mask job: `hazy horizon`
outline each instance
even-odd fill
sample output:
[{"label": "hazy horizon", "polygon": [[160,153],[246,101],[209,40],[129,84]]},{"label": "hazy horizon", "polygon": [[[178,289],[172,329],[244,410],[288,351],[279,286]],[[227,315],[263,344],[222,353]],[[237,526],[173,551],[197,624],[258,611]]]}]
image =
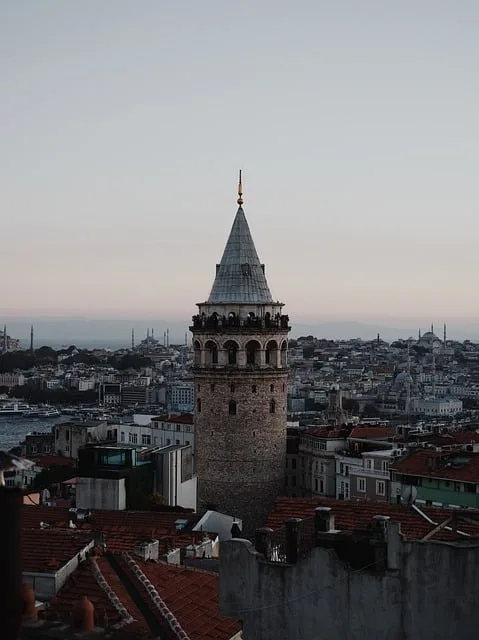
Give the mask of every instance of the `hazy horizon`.
[{"label": "hazy horizon", "polygon": [[0,256],[0,318],[45,316],[130,317],[190,318],[197,302],[207,297],[235,214],[237,170],[244,169],[245,212],[274,297],[283,300],[294,324],[350,320],[396,327],[428,327],[431,322],[473,327],[479,315],[479,304],[474,294],[478,269],[476,168],[479,160],[478,106],[479,5],[471,0],[383,3],[372,0],[272,2],[171,1],[87,0],[77,3],[4,0],[0,7],[0,114],[4,127],[0,157],[0,191],[2,195],[2,249]]},{"label": "hazy horizon", "polygon": [[[183,344],[186,338],[190,345],[192,337],[188,329],[189,323],[187,319],[131,318],[81,318],[77,317],[53,318],[16,318],[7,319],[7,332],[13,337],[20,339],[23,348],[28,348],[30,341],[30,328],[33,321],[35,348],[44,345],[66,346],[73,344],[80,346],[102,346],[114,348],[131,345],[131,331],[134,330],[136,344],[146,337],[147,331],[154,330],[154,335],[162,343],[165,330],[169,329],[170,344]],[[418,324],[415,329],[413,323],[401,325],[401,323],[364,323],[352,320],[348,321],[296,322],[293,318],[290,337],[296,338],[302,335],[313,335],[318,338],[337,339],[361,338],[367,340],[373,340],[379,332],[382,339],[390,341],[400,338],[417,337],[419,329],[423,333],[431,329],[431,325]],[[447,339],[479,341],[479,324],[461,325],[453,323],[447,325]],[[434,331],[438,337],[443,338],[443,323],[433,324]]]}]

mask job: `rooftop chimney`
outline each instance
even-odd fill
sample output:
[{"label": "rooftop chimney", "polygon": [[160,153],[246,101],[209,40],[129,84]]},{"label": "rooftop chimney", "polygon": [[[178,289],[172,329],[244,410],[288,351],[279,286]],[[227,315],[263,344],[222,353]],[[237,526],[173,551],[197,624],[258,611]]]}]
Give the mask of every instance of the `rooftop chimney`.
[{"label": "rooftop chimney", "polygon": [[22,588],[21,553],[21,522],[23,498],[23,493],[20,489],[0,487],[0,519],[1,537],[0,552],[0,575],[5,588],[0,601],[0,619],[2,623],[1,640],[17,640],[21,624],[23,607]]},{"label": "rooftop chimney", "polygon": [[89,632],[93,631],[95,627],[94,618],[94,607],[90,600],[85,596],[83,596],[73,611],[72,618],[72,625],[74,629],[84,632]]},{"label": "rooftop chimney", "polygon": [[31,585],[27,584],[23,584],[22,587],[23,613],[23,621],[36,621],[38,617],[38,613],[36,607],[36,602],[35,593]]},{"label": "rooftop chimney", "polygon": [[334,516],[330,507],[320,507],[315,508],[315,514],[314,518],[315,526],[316,533],[328,533],[334,530]]}]

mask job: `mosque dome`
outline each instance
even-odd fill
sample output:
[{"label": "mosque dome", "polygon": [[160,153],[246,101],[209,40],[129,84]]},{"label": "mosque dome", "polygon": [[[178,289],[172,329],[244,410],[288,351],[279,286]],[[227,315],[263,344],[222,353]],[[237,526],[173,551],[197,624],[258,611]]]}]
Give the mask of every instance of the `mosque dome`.
[{"label": "mosque dome", "polygon": [[401,371],[396,377],[394,384],[395,387],[399,387],[404,386],[408,384],[412,384],[413,380],[410,374],[406,371]]}]

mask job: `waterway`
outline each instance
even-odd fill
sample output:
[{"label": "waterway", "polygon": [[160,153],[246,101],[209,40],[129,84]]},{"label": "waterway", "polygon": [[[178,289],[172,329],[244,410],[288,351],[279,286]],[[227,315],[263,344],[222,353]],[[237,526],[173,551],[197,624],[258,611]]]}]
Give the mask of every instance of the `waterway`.
[{"label": "waterway", "polygon": [[56,424],[68,420],[68,417],[64,416],[48,420],[33,418],[25,419],[18,417],[14,418],[0,417],[0,449],[8,450],[15,446],[19,445],[24,439],[27,434],[34,432],[51,432],[52,427]]}]

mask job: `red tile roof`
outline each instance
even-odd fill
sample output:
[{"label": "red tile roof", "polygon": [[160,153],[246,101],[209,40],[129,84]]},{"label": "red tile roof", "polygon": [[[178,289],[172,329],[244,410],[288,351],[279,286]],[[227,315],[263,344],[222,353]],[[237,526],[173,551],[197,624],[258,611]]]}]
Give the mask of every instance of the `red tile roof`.
[{"label": "red tile roof", "polygon": [[62,567],[76,555],[85,549],[92,540],[91,534],[74,530],[27,529],[22,532],[22,570],[29,572],[55,572]]},{"label": "red tile roof", "polygon": [[322,438],[326,438],[337,439],[346,438],[348,434],[348,431],[343,429],[329,429],[326,427],[313,427],[301,432],[301,435],[307,435]]},{"label": "red tile roof", "polygon": [[105,591],[100,586],[94,572],[94,562],[96,561],[99,569],[108,586],[119,599],[121,604],[134,621],[125,626],[128,630],[143,633],[145,637],[150,637],[148,625],[116,573],[107,559],[98,556],[95,560],[89,559],[82,563],[68,579],[55,597],[49,601],[49,607],[47,611],[47,618],[52,619],[68,620],[71,612],[82,596],[86,595],[95,607],[95,621],[98,627],[104,627],[106,617],[109,625],[116,625],[124,620]]},{"label": "red tile roof", "polygon": [[350,432],[349,438],[356,439],[384,440],[392,438],[396,435],[394,429],[387,427],[377,426],[357,426]]},{"label": "red tile roof", "polygon": [[411,453],[405,458],[396,462],[391,466],[391,470],[401,474],[425,477],[448,479],[454,481],[479,484],[479,454],[461,452],[457,451],[447,452],[441,452],[422,450]]},{"label": "red tile roof", "polygon": [[195,638],[209,640],[228,640],[241,630],[241,623],[235,619],[221,617],[218,610],[219,594],[219,579],[218,575],[203,571],[160,563],[147,563],[134,559],[157,590],[160,596],[177,619],[186,633],[192,640]]},{"label": "red tile roof", "polygon": [[[277,501],[266,522],[266,526],[276,530],[283,526],[286,519],[293,517],[304,519],[313,515],[316,507],[321,506],[331,507],[335,518],[335,528],[344,531],[368,528],[375,515],[385,515],[390,517],[392,521],[400,523],[402,532],[407,539],[414,540],[421,539],[434,528],[422,515],[411,506],[390,504],[382,502],[350,501],[342,501],[326,498],[294,498],[280,497]],[[436,523],[441,523],[453,514],[457,514],[456,510],[423,507],[419,510]],[[449,540],[458,536],[446,530],[441,530],[433,538],[437,540]],[[479,534],[479,528],[461,523],[458,529],[474,535]],[[471,510],[467,512],[479,516],[479,511]]]},{"label": "red tile roof", "polygon": [[73,467],[75,464],[75,460],[72,458],[68,458],[63,456],[47,455],[41,456],[31,456],[31,460],[35,462],[36,465],[47,468],[52,467],[59,467],[57,466],[66,467],[68,466]]},{"label": "red tile roof", "polygon": [[[192,528],[199,518],[196,514],[189,513],[182,513],[138,511],[118,511],[94,510],[90,522],[77,522],[77,531],[90,532],[94,530],[103,534],[108,552],[118,553],[124,551],[133,551],[136,544],[153,538],[159,540],[159,552],[163,555],[168,549],[177,548],[183,548],[190,544],[195,544],[203,534],[198,532],[191,532]],[[68,523],[74,516],[68,509],[56,507],[30,506],[25,506],[23,513],[24,528],[39,530],[41,521],[51,523],[53,529],[68,529]],[[188,521],[185,531],[177,531],[174,522],[179,519]]]},{"label": "red tile roof", "polygon": [[[69,578],[56,597],[51,600],[47,614],[49,618],[67,620],[72,609],[83,595],[87,595],[95,607],[95,618],[98,626],[104,626],[105,615],[111,626],[125,621],[104,589],[100,587],[94,566],[95,561],[107,586],[119,600],[133,621],[125,625],[126,630],[142,633],[146,639],[153,636],[150,626],[151,616],[147,619],[144,604],[152,616],[165,631],[164,637],[172,640],[177,637],[166,621],[164,615],[155,603],[144,585],[123,556],[114,556],[114,560],[120,567],[119,574],[114,567],[112,556],[106,556],[85,560]],[[218,575],[202,571],[170,565],[164,563],[144,562],[133,556],[134,561],[154,587],[163,601],[191,640],[228,640],[241,630],[241,624],[237,619],[224,618],[219,615],[219,580]],[[136,594],[141,600],[141,610],[124,584],[131,583]]]}]

